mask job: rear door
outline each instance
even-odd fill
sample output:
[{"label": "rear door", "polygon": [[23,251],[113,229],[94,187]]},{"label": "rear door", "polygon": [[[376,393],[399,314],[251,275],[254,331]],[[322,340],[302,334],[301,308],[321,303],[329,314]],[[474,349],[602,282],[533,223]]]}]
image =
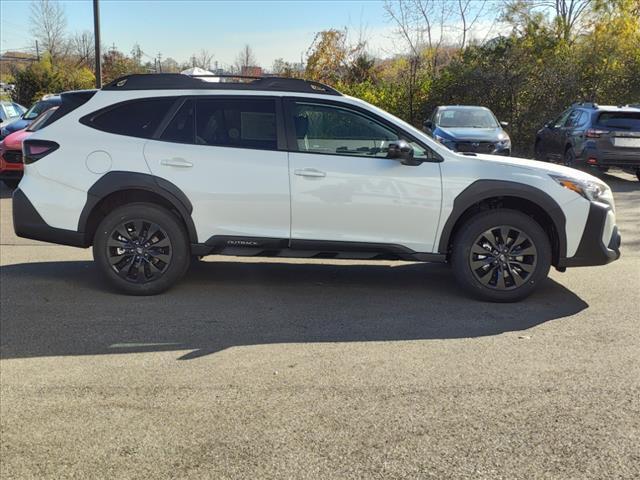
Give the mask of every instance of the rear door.
[{"label": "rear door", "polygon": [[417,166],[405,166],[397,160],[387,158],[388,145],[404,136],[399,130],[370,113],[342,103],[316,100],[289,99],[285,108],[288,122],[290,171],[292,199],[292,220],[291,241],[294,249],[297,241],[304,240],[350,242],[403,246],[418,252],[432,252],[439,219],[441,200],[440,168],[432,151],[414,141],[411,143],[417,158],[424,158],[425,162]]},{"label": "rear door", "polygon": [[284,142],[284,128],[278,127],[281,117],[279,100],[272,97],[243,96],[233,97],[212,95],[185,99],[159,136],[147,142],[144,149],[145,158],[152,173],[178,186],[189,198],[193,206],[192,215],[200,243],[222,236],[247,237],[266,237],[288,240],[290,231],[290,200],[287,153],[279,142]]}]

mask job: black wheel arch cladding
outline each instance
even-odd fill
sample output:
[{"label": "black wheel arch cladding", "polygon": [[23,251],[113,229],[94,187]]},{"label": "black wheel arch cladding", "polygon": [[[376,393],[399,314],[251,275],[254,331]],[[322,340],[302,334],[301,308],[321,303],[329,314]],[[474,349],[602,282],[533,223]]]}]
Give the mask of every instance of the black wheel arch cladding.
[{"label": "black wheel arch cladding", "polygon": [[553,198],[539,189],[522,183],[498,180],[478,180],[469,185],[455,198],[452,210],[443,227],[438,246],[438,252],[446,255],[458,222],[469,209],[487,200],[504,197],[515,198],[536,204],[551,218],[558,238],[558,258],[564,258],[566,254],[566,218],[561,208]]},{"label": "black wheel arch cladding", "polygon": [[197,234],[191,215],[193,207],[187,196],[177,186],[170,182],[154,175],[136,172],[118,171],[112,171],[101,177],[87,192],[87,200],[79,218],[78,227],[78,232],[86,232],[90,216],[99,203],[108,196],[121,191],[136,190],[150,192],[161,197],[175,208],[184,222],[191,243],[197,243]]}]

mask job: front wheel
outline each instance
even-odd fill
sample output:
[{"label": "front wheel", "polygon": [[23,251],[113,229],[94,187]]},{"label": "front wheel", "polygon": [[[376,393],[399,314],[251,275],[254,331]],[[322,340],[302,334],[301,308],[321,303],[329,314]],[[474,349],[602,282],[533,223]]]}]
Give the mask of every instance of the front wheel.
[{"label": "front wheel", "polygon": [[518,211],[506,209],[495,209],[477,214],[464,224],[455,237],[451,259],[455,277],[461,286],[480,299],[495,302],[512,302],[520,300],[531,294],[542,280],[548,276],[552,254],[549,239],[539,224],[529,216]]},{"label": "front wheel", "polygon": [[568,167],[575,167],[576,159],[575,150],[574,152],[573,148],[569,147],[565,152],[563,160],[564,161],[564,165]]},{"label": "front wheel", "polygon": [[186,233],[178,218],[170,212],[154,204],[142,203],[134,203],[116,209],[104,218],[96,231],[93,247],[94,258],[100,269],[110,283],[120,291],[134,295],[155,295],[168,289],[184,275],[190,263],[190,250]]}]

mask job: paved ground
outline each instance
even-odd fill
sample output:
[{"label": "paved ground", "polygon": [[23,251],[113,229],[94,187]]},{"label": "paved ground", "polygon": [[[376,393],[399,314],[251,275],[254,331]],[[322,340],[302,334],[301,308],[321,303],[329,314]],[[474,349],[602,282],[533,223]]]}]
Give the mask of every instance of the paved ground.
[{"label": "paved ground", "polygon": [[451,274],[445,266],[410,264],[233,261],[215,258],[198,266],[179,287],[158,298],[121,297],[106,290],[89,260],[91,252],[16,239],[10,224],[11,204],[5,189],[0,200],[1,357],[0,366],[1,478],[243,478],[345,479],[350,478],[598,479],[640,478],[640,183],[625,174],[606,177],[615,192],[623,241],[623,258],[610,266],[557,272],[527,301],[510,306],[473,302],[457,291]]}]

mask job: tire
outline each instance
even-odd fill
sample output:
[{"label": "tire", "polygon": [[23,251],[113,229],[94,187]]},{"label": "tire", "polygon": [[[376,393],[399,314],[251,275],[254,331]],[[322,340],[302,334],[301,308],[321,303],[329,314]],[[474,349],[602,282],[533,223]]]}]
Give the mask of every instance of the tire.
[{"label": "tire", "polygon": [[10,189],[14,190],[18,187],[20,180],[18,179],[14,179],[16,180],[10,179],[12,180],[3,180],[3,183]]},{"label": "tire", "polygon": [[568,167],[576,168],[576,157],[574,149],[572,147],[568,147],[565,152],[563,160],[564,165]]},{"label": "tire", "polygon": [[105,217],[97,228],[94,238],[93,249],[94,260],[109,283],[121,292],[133,295],[154,295],[165,291],[173,285],[186,273],[191,261],[189,241],[183,225],[171,212],[154,204],[144,203],[133,203],[118,208]]},{"label": "tire", "polygon": [[[474,296],[482,300],[494,302],[513,302],[521,300],[531,294],[548,275],[552,254],[549,238],[539,224],[529,216],[516,210],[502,209],[496,209],[482,212],[469,219],[459,230],[455,237],[451,258],[454,274],[459,284]],[[488,235],[494,235],[493,239],[484,238]],[[512,255],[521,251],[523,255]],[[504,254],[498,251],[504,247]],[[497,250],[500,255],[493,255]],[[502,237],[508,237],[502,242]]]},{"label": "tire", "polygon": [[543,161],[548,161],[548,159],[544,154],[542,150],[541,140],[538,139],[535,143],[534,148],[534,157],[536,160]]}]

